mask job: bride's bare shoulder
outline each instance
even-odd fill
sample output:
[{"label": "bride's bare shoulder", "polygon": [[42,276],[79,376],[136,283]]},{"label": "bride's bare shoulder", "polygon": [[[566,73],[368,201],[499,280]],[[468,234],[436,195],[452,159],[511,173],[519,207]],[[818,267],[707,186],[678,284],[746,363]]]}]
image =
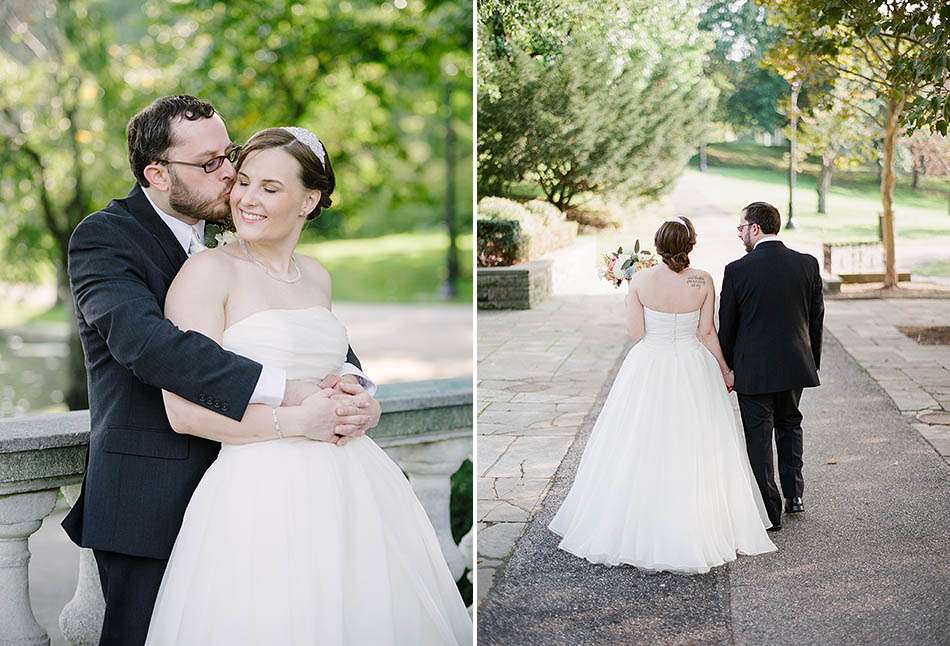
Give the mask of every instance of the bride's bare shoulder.
[{"label": "bride's bare shoulder", "polygon": [[636,284],[645,284],[653,280],[657,271],[657,266],[642,269],[634,273],[631,279]]},{"label": "bride's bare shoulder", "polygon": [[329,292],[332,281],[329,271],[314,257],[297,252],[296,256],[301,270],[309,280],[314,281]]},{"label": "bride's bare shoulder", "polygon": [[215,247],[195,254],[188,258],[175,278],[175,283],[186,283],[212,281],[225,283],[236,261],[233,255],[223,247]]}]

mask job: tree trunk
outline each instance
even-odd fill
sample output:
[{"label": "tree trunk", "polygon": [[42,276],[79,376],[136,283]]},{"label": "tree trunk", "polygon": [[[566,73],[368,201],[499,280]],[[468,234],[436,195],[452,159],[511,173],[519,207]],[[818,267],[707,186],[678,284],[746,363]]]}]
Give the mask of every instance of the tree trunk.
[{"label": "tree trunk", "polygon": [[700,172],[705,172],[707,169],[707,155],[706,144],[704,143],[699,146],[699,165],[698,167]]},{"label": "tree trunk", "polygon": [[898,130],[898,122],[903,102],[892,98],[888,100],[883,146],[883,161],[881,185],[881,194],[883,211],[882,224],[882,234],[885,256],[885,269],[884,284],[885,288],[893,288],[898,286],[896,264],[893,201],[893,191],[895,180],[893,169],[894,153],[894,148]]},{"label": "tree trunk", "polygon": [[833,167],[833,162],[828,160],[823,154],[821,161],[821,165],[817,185],[817,195],[818,199],[817,208],[817,212],[824,215],[827,214],[827,197],[831,186]]},{"label": "tree trunk", "polygon": [[912,169],[912,189],[917,191],[919,180],[919,172],[917,164],[915,163]]},{"label": "tree trunk", "polygon": [[447,266],[447,276],[443,291],[444,295],[450,299],[456,297],[458,293],[458,283],[460,276],[457,242],[458,232],[455,209],[456,196],[455,133],[453,127],[453,113],[451,103],[451,86],[446,82],[445,91],[446,128],[445,143],[446,187],[445,204],[445,219],[449,240],[446,262]]},{"label": "tree trunk", "polygon": [[785,229],[796,229],[793,219],[794,209],[794,191],[796,186],[797,146],[798,102],[800,83],[796,81],[791,83],[790,112],[789,160],[788,179],[789,194],[788,197],[788,213]]}]

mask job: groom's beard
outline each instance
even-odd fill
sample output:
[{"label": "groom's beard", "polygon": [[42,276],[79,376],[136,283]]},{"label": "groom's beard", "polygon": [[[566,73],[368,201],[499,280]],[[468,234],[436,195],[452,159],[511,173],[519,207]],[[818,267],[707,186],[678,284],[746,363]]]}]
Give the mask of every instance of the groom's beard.
[{"label": "groom's beard", "polygon": [[173,173],[170,173],[172,184],[169,196],[169,204],[179,214],[198,220],[203,220],[215,223],[224,223],[230,216],[230,205],[227,199],[222,200],[220,196],[211,199],[203,198],[192,193],[184,183]]},{"label": "groom's beard", "polygon": [[746,252],[751,252],[754,248],[754,244],[751,239],[751,236],[747,233],[743,236],[743,241],[745,248]]}]

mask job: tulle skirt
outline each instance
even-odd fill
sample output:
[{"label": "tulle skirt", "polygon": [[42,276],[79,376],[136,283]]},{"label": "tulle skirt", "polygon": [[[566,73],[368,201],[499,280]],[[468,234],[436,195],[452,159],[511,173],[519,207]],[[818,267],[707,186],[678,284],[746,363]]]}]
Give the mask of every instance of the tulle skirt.
[{"label": "tulle skirt", "polygon": [[770,523],[748,461],[743,433],[736,418],[716,360],[696,339],[678,342],[639,342],[626,356],[593,429],[569,493],[549,527],[563,538],[558,547],[592,562],[611,565],[630,564],[646,570],[698,574],[735,559],[737,554],[753,555],[777,550],[765,531]]},{"label": "tulle skirt", "polygon": [[362,437],[342,447],[297,438],[240,446],[226,445],[202,479],[191,500],[165,574],[151,619],[147,645],[254,645],[405,646],[470,644],[472,625],[427,516],[400,469],[370,438]]}]

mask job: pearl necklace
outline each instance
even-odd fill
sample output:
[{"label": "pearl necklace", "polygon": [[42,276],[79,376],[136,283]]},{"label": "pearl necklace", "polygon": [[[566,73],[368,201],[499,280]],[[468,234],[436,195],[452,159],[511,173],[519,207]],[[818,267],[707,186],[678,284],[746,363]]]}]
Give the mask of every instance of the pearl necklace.
[{"label": "pearl necklace", "polygon": [[267,265],[258,259],[251,253],[243,239],[239,238],[239,244],[246,257],[252,262],[260,267],[264,271],[266,275],[275,280],[288,284],[292,284],[300,281],[302,277],[302,273],[293,253],[291,256],[291,263],[297,273],[296,277],[289,279],[284,278],[276,275],[271,272]]}]

